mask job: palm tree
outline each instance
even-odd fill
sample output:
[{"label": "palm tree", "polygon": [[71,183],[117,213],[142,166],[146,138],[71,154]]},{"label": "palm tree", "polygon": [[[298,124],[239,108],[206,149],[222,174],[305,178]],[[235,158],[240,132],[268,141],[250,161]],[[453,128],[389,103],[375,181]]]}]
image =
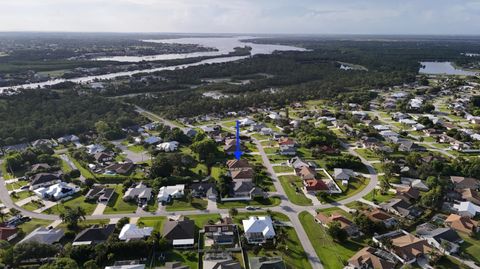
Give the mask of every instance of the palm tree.
[{"label": "palm tree", "polygon": [[86,214],[85,210],[81,207],[71,208],[66,206],[65,211],[64,211],[60,214],[60,218],[66,223],[67,223],[68,227],[72,229],[78,227],[78,222],[84,220],[85,220]]}]

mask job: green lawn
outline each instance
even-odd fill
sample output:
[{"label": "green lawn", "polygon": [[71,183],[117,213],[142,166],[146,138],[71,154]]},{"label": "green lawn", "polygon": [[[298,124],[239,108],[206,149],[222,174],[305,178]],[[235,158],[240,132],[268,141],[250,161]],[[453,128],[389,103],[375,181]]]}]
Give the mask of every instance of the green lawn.
[{"label": "green lawn", "polygon": [[368,184],[370,179],[366,178],[351,178],[349,182],[348,186],[343,186],[340,181],[336,181],[337,185],[342,189],[342,193],[340,194],[332,194],[327,196],[327,202],[343,200],[356,194],[365,188]]},{"label": "green lawn", "polygon": [[128,146],[127,149],[131,151],[136,153],[140,153],[145,151],[145,148],[141,145],[130,145],[132,146]]},{"label": "green lawn", "polygon": [[13,183],[7,184],[6,183],[7,190],[11,191],[14,190],[19,189],[24,186],[28,185],[29,182],[28,181],[20,180],[18,181]]},{"label": "green lawn", "polygon": [[38,209],[43,207],[44,206],[42,202],[40,201],[32,201],[22,206],[21,207],[29,211],[34,211]]},{"label": "green lawn", "polygon": [[344,268],[344,263],[363,247],[363,245],[349,240],[340,244],[334,242],[332,238],[327,234],[322,226],[314,221],[314,217],[308,212],[304,211],[299,214],[299,219],[313,246],[325,269],[339,269]]},{"label": "green lawn", "polygon": [[211,169],[211,177],[217,180],[221,177],[220,176],[225,174],[226,173],[226,169],[223,167],[217,166],[213,166]]},{"label": "green lawn", "polygon": [[93,174],[87,169],[81,165],[79,161],[74,158],[69,154],[68,155],[69,159],[71,160],[81,173],[85,178],[94,178]]},{"label": "green lawn", "polygon": [[122,185],[116,185],[115,190],[115,192],[109,202],[104,212],[105,214],[126,213],[133,213],[135,212],[137,208],[137,204],[136,203],[132,203],[126,202],[122,199],[123,195],[122,189]]},{"label": "green lawn", "polygon": [[[288,268],[302,268],[304,269],[311,268],[311,265],[308,260],[295,230],[296,229],[289,227],[285,227],[285,232],[287,233],[287,237],[286,244],[289,250],[278,250],[268,246],[264,246],[257,255],[256,255],[248,244],[246,248],[250,248],[247,252],[249,257],[258,256],[281,256],[285,262]],[[264,216],[268,214],[267,212],[243,212],[233,217],[234,223],[241,225],[243,220],[251,216]],[[290,219],[285,215],[279,212],[270,212],[273,219],[281,221],[290,221]]]},{"label": "green lawn", "polygon": [[478,235],[475,237],[471,237],[465,234],[461,233],[458,234],[463,238],[464,242],[461,246],[461,252],[459,253],[467,254],[474,262],[479,263],[480,263],[480,239]]},{"label": "green lawn", "polygon": [[[279,179],[283,188],[285,191],[289,200],[293,203],[297,205],[304,206],[312,205],[312,201],[304,195],[304,194],[301,189],[303,185],[302,180],[297,176],[280,176]],[[298,192],[297,193],[296,188],[298,188]]]},{"label": "green lawn", "polygon": [[177,211],[198,210],[205,210],[207,207],[208,202],[204,199],[193,198],[192,203],[190,203],[184,199],[174,199],[171,203],[166,206],[166,211]]},{"label": "green lawn", "polygon": [[34,230],[39,227],[44,227],[52,223],[54,221],[49,220],[35,219],[31,219],[31,220],[22,224],[17,227],[20,228],[26,233],[24,234],[28,234]]},{"label": "green lawn", "polygon": [[364,158],[371,161],[372,160],[378,160],[379,158],[379,156],[373,152],[373,151],[369,149],[365,149],[361,148],[362,149],[355,149],[356,152]]},{"label": "green lawn", "polygon": [[374,202],[378,204],[384,202],[385,202],[395,197],[395,194],[389,192],[385,194],[383,194],[379,191],[381,190],[373,190],[365,196],[363,198],[369,201],[370,201]]},{"label": "green lawn", "polygon": [[219,202],[217,203],[217,207],[221,209],[238,208],[249,206],[250,206],[271,207],[279,205],[281,202],[280,198],[276,197],[270,197],[266,199],[262,199],[258,198],[250,201],[239,201],[223,202]]},{"label": "green lawn", "polygon": [[86,202],[85,200],[85,196],[78,194],[74,195],[71,199],[64,202],[62,202],[51,208],[45,211],[45,213],[58,215],[58,214],[62,213],[65,209],[67,207],[73,208],[80,207],[84,209],[87,215],[91,215],[95,209],[97,205],[97,203],[91,202]]},{"label": "green lawn", "polygon": [[13,196],[13,194],[11,194],[11,197],[14,202],[20,201],[24,199],[34,195],[34,193],[29,191],[24,191],[20,192],[16,192]]},{"label": "green lawn", "polygon": [[206,165],[202,163],[198,163],[195,167],[191,168],[190,171],[195,174],[201,176],[207,176],[208,170]]},{"label": "green lawn", "polygon": [[277,154],[279,149],[275,147],[265,147],[263,148],[266,154]]},{"label": "green lawn", "polygon": [[281,165],[283,166],[273,166],[273,170],[277,173],[283,173],[290,172],[294,172],[293,168],[289,166],[285,166]]},{"label": "green lawn", "polygon": [[163,228],[163,224],[165,223],[166,219],[166,217],[143,217],[138,220],[137,224],[149,227],[153,227],[155,231],[156,230],[160,232],[162,232]]}]

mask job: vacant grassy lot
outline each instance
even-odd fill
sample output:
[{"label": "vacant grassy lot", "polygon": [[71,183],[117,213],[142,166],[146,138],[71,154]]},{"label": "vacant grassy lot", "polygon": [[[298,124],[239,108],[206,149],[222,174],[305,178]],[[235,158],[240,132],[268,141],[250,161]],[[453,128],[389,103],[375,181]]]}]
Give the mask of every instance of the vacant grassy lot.
[{"label": "vacant grassy lot", "polygon": [[141,145],[130,145],[132,146],[128,146],[127,149],[131,151],[136,153],[140,153],[145,151],[145,148]]},{"label": "vacant grassy lot", "polygon": [[379,158],[379,156],[373,152],[373,151],[369,149],[365,149],[361,148],[362,149],[355,149],[356,152],[364,158],[370,161],[373,160],[378,160]]},{"label": "vacant grassy lot", "polygon": [[166,206],[166,210],[169,211],[176,211],[197,210],[204,210],[207,208],[207,204],[208,204],[207,200],[195,198],[193,198],[191,203],[189,202],[185,199],[174,199],[171,203]]},{"label": "vacant grassy lot", "polygon": [[[312,205],[312,201],[305,196],[301,189],[303,185],[302,181],[301,180],[298,176],[280,176],[279,179],[282,185],[282,186],[286,193],[289,200],[293,203],[297,205],[304,206]],[[298,188],[298,193],[297,191]]]},{"label": "vacant grassy lot", "polygon": [[12,192],[11,197],[14,202],[20,201],[24,199],[34,195],[34,193],[30,191],[24,191],[20,192],[16,192],[14,195]]},{"label": "vacant grassy lot", "polygon": [[344,268],[344,263],[364,246],[360,244],[349,240],[340,244],[334,242],[332,238],[327,234],[322,226],[314,221],[314,217],[308,212],[304,211],[299,214],[299,218],[318,256],[326,269],[339,269]]},{"label": "vacant grassy lot", "polygon": [[395,197],[395,194],[394,194],[390,192],[383,194],[379,191],[381,190],[373,190],[365,196],[363,198],[369,201],[375,202],[376,203],[380,203],[385,202]]},{"label": "vacant grassy lot", "polygon": [[290,172],[294,172],[293,168],[289,166],[285,166],[281,165],[283,166],[273,166],[273,170],[277,173],[283,173]]},{"label": "vacant grassy lot", "polygon": [[59,203],[58,205],[51,208],[45,211],[45,213],[58,215],[58,214],[62,213],[65,209],[67,207],[73,208],[80,207],[84,209],[87,215],[91,215],[95,209],[97,205],[97,203],[91,202],[86,202],[85,200],[85,196],[78,194],[74,196],[73,195],[72,199]]},{"label": "vacant grassy lot", "polygon": [[237,201],[223,202],[219,202],[217,203],[217,207],[221,209],[238,208],[249,206],[252,206],[257,207],[255,206],[264,207],[271,207],[279,205],[281,202],[280,198],[276,197],[270,197],[266,199],[263,199],[259,198],[249,201]]}]

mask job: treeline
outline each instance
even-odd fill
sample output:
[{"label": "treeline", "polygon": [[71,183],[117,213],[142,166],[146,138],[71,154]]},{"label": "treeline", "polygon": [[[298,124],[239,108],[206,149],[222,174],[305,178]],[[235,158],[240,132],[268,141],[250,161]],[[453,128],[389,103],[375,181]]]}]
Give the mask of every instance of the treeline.
[{"label": "treeline", "polygon": [[5,145],[9,145],[17,143],[28,142],[41,138],[56,138],[68,134],[80,134],[94,129],[97,122],[102,121],[106,123],[113,128],[120,128],[130,126],[143,119],[134,111],[133,107],[116,101],[101,97],[89,96],[80,96],[75,91],[61,93],[48,90],[35,90],[33,91],[26,91],[17,95],[0,97],[0,140]]}]

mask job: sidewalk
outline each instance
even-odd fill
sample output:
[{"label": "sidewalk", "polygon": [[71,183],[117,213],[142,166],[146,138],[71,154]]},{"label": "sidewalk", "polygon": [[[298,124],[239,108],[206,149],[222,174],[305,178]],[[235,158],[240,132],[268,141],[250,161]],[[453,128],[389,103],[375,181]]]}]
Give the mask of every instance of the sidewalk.
[{"label": "sidewalk", "polygon": [[39,197],[37,196],[31,196],[16,202],[17,205],[21,207],[22,206],[27,204],[32,201],[39,200]]}]

